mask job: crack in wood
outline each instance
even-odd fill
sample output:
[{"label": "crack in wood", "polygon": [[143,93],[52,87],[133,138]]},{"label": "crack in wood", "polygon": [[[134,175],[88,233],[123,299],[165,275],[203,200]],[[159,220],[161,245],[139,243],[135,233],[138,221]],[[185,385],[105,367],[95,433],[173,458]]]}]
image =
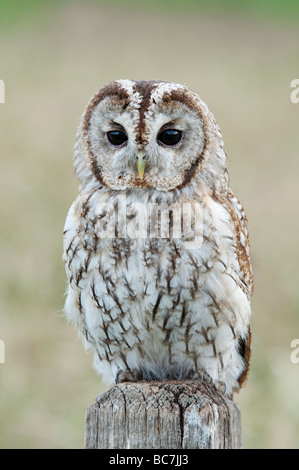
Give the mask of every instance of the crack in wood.
[{"label": "crack in wood", "polygon": [[124,382],[111,388],[96,398],[95,402],[88,407],[86,414],[85,448],[110,449],[168,449],[215,448],[241,448],[241,429],[240,412],[235,402],[221,391],[216,389],[211,383],[197,380],[172,380],[168,381],[154,381]]}]

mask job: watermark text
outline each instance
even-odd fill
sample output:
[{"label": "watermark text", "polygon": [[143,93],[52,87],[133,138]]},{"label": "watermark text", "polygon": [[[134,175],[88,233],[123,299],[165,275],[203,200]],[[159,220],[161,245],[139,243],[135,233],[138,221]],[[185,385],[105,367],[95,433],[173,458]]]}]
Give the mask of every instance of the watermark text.
[{"label": "watermark text", "polygon": [[124,238],[128,237],[132,239],[143,238],[182,239],[186,248],[191,249],[199,248],[202,244],[203,236],[203,211],[202,204],[195,202],[173,203],[169,204],[165,203],[154,203],[144,204],[140,202],[127,202],[126,196],[118,196],[116,204],[106,203],[97,204],[97,221],[95,226],[97,238]]},{"label": "watermark text", "polygon": [[298,78],[294,79],[293,79],[290,85],[292,89],[293,87],[294,89],[291,93],[290,98],[291,102],[295,104],[299,103],[299,79]]},{"label": "watermark text", "polygon": [[4,81],[0,79],[0,103],[5,103],[5,88]]},{"label": "watermark text", "polygon": [[291,353],[290,358],[291,362],[294,364],[295,364],[299,363],[299,339],[293,339],[291,342],[290,347],[294,349]]},{"label": "watermark text", "polygon": [[3,363],[5,363],[5,344],[3,340],[1,338],[0,341],[0,364]]}]

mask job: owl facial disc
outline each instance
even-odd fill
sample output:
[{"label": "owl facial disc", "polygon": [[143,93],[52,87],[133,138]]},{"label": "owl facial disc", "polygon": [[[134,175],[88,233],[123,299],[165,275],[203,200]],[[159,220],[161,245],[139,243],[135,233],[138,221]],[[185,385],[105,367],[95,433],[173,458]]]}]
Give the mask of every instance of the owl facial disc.
[{"label": "owl facial disc", "polygon": [[[226,157],[221,133],[212,114],[206,105],[198,96],[183,85],[158,81],[145,81],[117,80],[101,88],[91,99],[83,115],[77,138],[75,153],[75,165],[79,179],[85,184],[89,181],[92,173],[94,184],[99,184],[113,190],[123,190],[145,188],[166,192],[184,188],[191,184],[208,184],[214,192],[227,186]],[[82,163],[82,150],[85,154],[85,159]],[[215,179],[215,170],[217,166],[217,179]]]}]

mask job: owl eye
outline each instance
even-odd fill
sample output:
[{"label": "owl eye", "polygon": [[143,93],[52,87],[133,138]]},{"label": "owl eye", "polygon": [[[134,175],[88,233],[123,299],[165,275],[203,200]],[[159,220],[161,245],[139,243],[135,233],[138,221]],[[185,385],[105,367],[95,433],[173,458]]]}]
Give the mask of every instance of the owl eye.
[{"label": "owl eye", "polygon": [[106,133],[107,137],[107,138],[110,144],[117,147],[121,146],[127,142],[128,140],[128,138],[125,132],[121,131],[110,131]]},{"label": "owl eye", "polygon": [[158,134],[158,139],[157,137],[158,143],[159,143],[166,146],[174,146],[179,143],[182,138],[182,131],[181,131],[174,129],[166,129]]}]

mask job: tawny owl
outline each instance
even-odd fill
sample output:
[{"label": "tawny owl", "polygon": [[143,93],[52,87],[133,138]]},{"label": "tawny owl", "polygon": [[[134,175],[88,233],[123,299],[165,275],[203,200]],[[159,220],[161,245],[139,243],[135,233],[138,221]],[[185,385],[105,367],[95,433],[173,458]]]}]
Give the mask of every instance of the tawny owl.
[{"label": "tawny owl", "polygon": [[67,318],[73,321],[83,337],[86,346],[95,351],[95,367],[110,385],[121,376],[122,380],[181,379],[206,377],[230,395],[241,387],[248,373],[250,354],[250,300],[253,285],[248,243],[247,218],[240,203],[229,188],[226,154],[220,130],[207,106],[196,94],[179,84],[156,81],[117,80],[100,89],[91,99],[82,117],[76,140],[74,158],[76,173],[80,181],[80,194],[70,208],[64,228],[64,259],[69,283],[65,308]]}]

